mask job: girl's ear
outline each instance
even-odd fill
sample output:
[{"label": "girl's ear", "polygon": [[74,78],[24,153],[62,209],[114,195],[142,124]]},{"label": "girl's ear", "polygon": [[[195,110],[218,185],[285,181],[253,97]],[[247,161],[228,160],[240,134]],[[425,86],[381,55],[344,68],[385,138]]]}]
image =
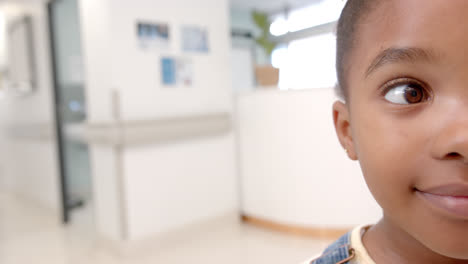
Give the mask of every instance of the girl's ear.
[{"label": "girl's ear", "polygon": [[333,104],[333,118],[336,132],[341,145],[345,150],[349,158],[353,160],[357,160],[358,158],[355,149],[355,145],[353,140],[351,128],[350,121],[349,111],[346,105],[342,101],[338,101]]}]

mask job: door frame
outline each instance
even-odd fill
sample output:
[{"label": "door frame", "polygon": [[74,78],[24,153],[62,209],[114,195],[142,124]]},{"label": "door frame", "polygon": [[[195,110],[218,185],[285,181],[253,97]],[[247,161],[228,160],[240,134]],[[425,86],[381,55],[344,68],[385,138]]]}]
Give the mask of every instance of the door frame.
[{"label": "door frame", "polygon": [[56,49],[54,41],[55,37],[54,26],[53,10],[53,4],[61,0],[50,0],[47,4],[47,11],[49,34],[49,45],[52,74],[53,83],[52,85],[54,121],[54,130],[56,137],[56,149],[59,173],[61,214],[61,222],[67,225],[70,221],[70,209],[68,205],[68,197],[69,191],[67,185],[65,162],[64,156],[65,148],[63,132],[62,115],[60,110],[61,108],[61,104],[60,100],[61,96],[58,83],[59,83],[57,71],[56,54]]}]

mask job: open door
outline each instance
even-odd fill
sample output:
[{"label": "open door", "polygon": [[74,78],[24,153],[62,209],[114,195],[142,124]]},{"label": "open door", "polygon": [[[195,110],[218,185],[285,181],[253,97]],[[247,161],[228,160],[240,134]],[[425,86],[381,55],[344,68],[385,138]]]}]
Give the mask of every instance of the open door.
[{"label": "open door", "polygon": [[84,93],[84,81],[82,59],[79,16],[77,0],[53,0],[48,5],[51,53],[53,65],[54,83],[54,97],[55,107],[57,144],[60,169],[62,201],[62,221],[67,224],[71,219],[71,212],[88,204],[92,198],[91,177],[87,142],[82,141],[78,135],[86,119],[86,105]]}]

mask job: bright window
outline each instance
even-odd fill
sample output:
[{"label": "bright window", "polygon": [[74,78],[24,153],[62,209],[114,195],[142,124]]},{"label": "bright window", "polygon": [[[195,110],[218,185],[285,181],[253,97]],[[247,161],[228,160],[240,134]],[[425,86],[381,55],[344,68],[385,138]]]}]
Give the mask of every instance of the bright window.
[{"label": "bright window", "polygon": [[283,48],[276,49],[272,56],[272,61],[276,67],[280,68],[280,73],[279,88],[283,90],[294,89],[324,88],[329,87],[333,87],[337,81],[335,66],[336,50],[336,38],[333,33],[330,33],[294,41],[290,43],[287,49]]},{"label": "bright window", "polygon": [[290,11],[287,15],[287,20],[285,14],[281,13],[273,17],[273,22],[270,28],[271,35],[278,36],[283,35],[289,32],[293,32],[332,22],[337,21],[346,1],[340,0],[322,0],[317,3],[301,8]]},{"label": "bright window", "polygon": [[[302,89],[332,87],[336,84],[337,80],[335,67],[336,39],[335,35],[331,31],[329,33],[310,37],[293,41],[288,44],[284,44],[277,47],[274,51],[271,58],[273,66],[280,69],[280,76],[279,85],[280,89]],[[337,21],[346,1],[340,0],[323,0],[303,8],[290,11],[287,15],[283,14],[279,14],[273,17],[273,22],[270,28],[271,35],[280,36],[292,32],[314,27],[332,22]]]}]

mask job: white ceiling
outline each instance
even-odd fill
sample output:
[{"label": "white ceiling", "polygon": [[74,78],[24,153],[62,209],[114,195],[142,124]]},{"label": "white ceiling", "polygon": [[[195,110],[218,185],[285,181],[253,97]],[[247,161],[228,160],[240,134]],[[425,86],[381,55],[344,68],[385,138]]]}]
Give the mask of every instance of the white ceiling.
[{"label": "white ceiling", "polygon": [[292,8],[292,9],[296,7],[301,7],[321,2],[327,0],[229,0],[231,7],[235,8],[246,9],[255,9],[267,12],[277,12],[283,10],[287,7]]}]

